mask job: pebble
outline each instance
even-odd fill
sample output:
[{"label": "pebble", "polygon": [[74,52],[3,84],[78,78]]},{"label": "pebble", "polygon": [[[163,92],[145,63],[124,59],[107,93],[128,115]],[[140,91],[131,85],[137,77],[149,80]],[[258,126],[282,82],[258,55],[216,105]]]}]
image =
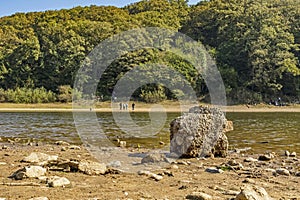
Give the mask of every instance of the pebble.
[{"label": "pebble", "polygon": [[76,150],[80,150],[82,148],[80,147],[75,145],[71,145],[70,147],[69,145],[69,149]]},{"label": "pebble", "polygon": [[69,180],[67,178],[63,177],[53,176],[55,177],[50,177],[48,180],[48,186],[51,187],[63,187],[67,186],[71,184]]},{"label": "pebble", "polygon": [[282,175],[289,176],[290,174],[290,173],[287,169],[281,168],[280,168],[276,170],[276,173],[280,175]]},{"label": "pebble", "polygon": [[285,152],[285,156],[289,157],[290,155],[290,153],[287,149]]},{"label": "pebble", "polygon": [[245,158],[244,161],[245,162],[258,162],[258,159],[253,158],[251,157],[247,157],[249,158]]},{"label": "pebble", "polygon": [[296,152],[292,152],[290,155],[290,157],[296,157],[297,156]]},{"label": "pebble", "polygon": [[263,161],[269,161],[273,159],[274,157],[274,155],[270,153],[269,154],[261,155],[259,156],[258,160]]},{"label": "pebble", "polygon": [[177,164],[183,165],[187,165],[185,166],[189,165],[187,162],[183,161],[177,161]]},{"label": "pebble", "polygon": [[67,142],[63,141],[58,141],[54,143],[57,145],[67,146],[71,145]]},{"label": "pebble", "polygon": [[221,169],[213,168],[206,168],[205,171],[211,173],[223,173],[225,172]]},{"label": "pebble", "polygon": [[211,200],[213,199],[212,196],[201,192],[194,192],[191,194],[186,196],[186,199],[197,200]]},{"label": "pebble", "polygon": [[176,165],[172,165],[171,168],[174,169],[178,169],[180,168]]},{"label": "pebble", "polygon": [[2,162],[0,162],[0,165],[6,165],[8,163]]},{"label": "pebble", "polygon": [[118,147],[125,148],[127,144],[126,145],[126,141],[119,141],[118,145],[120,146]]},{"label": "pebble", "polygon": [[138,170],[138,175],[145,175],[150,177],[156,180],[157,181],[159,181],[163,179],[163,176],[158,175],[153,173],[149,171],[144,170],[140,170],[139,172]]},{"label": "pebble", "polygon": [[271,168],[266,168],[265,171],[267,172],[276,173],[276,170]]},{"label": "pebble", "polygon": [[3,148],[1,149],[5,150],[10,148],[9,147],[5,145],[1,147]]}]

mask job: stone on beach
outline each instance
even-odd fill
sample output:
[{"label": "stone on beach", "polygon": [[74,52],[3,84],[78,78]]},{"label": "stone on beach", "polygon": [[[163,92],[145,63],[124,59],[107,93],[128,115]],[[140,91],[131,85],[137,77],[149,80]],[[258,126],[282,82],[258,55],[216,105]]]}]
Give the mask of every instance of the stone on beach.
[{"label": "stone on beach", "polygon": [[152,153],[147,155],[141,160],[141,163],[155,163],[164,162],[168,162],[168,161],[165,155],[163,154],[156,153]]},{"label": "stone on beach", "polygon": [[80,161],[78,166],[78,170],[86,174],[91,175],[96,175],[105,174],[107,170],[106,164],[102,163],[95,162],[91,161]]},{"label": "stone on beach", "polygon": [[47,171],[46,169],[40,166],[28,166],[30,167],[25,167],[21,169],[18,170],[11,175],[10,178],[13,178],[17,180],[21,180],[27,178],[37,178],[43,176],[44,176]]},{"label": "stone on beach", "polygon": [[30,199],[28,200],[50,200],[46,197],[35,197]]},{"label": "stone on beach", "polygon": [[180,157],[202,157],[214,155],[215,156],[226,157],[228,153],[228,140],[225,132],[233,129],[232,123],[228,123],[223,113],[220,109],[216,108],[207,108],[199,106],[190,109],[189,113],[185,113],[185,114],[173,120],[170,124],[170,149],[171,153],[175,153]]},{"label": "stone on beach", "polygon": [[50,155],[43,153],[36,152],[32,152],[30,155],[22,159],[22,162],[33,163],[37,163],[39,165],[44,165],[51,161],[54,161],[58,159],[58,156],[54,155],[55,156],[51,155]]},{"label": "stone on beach", "polygon": [[235,200],[273,200],[268,194],[264,188],[252,185],[247,185],[242,188],[240,193],[236,196]]},{"label": "stone on beach", "polygon": [[49,177],[47,181],[50,188],[51,187],[62,187],[69,186],[71,184],[69,180],[67,178],[63,177],[53,176],[54,177]]},{"label": "stone on beach", "polygon": [[212,196],[201,192],[194,192],[191,194],[186,196],[186,199],[195,200],[212,200]]}]

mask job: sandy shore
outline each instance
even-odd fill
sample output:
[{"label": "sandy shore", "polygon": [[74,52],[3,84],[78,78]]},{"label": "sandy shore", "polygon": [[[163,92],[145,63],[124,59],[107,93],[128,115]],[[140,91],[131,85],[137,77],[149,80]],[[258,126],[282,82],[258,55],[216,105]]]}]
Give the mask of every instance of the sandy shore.
[{"label": "sandy shore", "polygon": [[[121,111],[117,108],[112,108],[110,103],[104,103],[96,106],[96,108],[78,109],[73,109],[71,104],[62,104],[55,106],[47,106],[47,104],[28,105],[24,104],[18,105],[20,104],[13,105],[15,104],[8,104],[9,106],[3,105],[5,104],[0,105],[0,112],[67,112],[80,111],[87,112],[91,111],[98,112],[128,112],[121,109]],[[300,105],[288,106],[281,106],[283,107],[264,105],[253,106],[241,105],[237,105],[233,106],[228,106],[221,108],[226,112],[300,112]],[[139,105],[137,105],[134,111],[130,108],[127,110],[130,112],[184,112],[188,111],[188,108],[181,109],[179,105],[175,103],[163,104],[159,107],[152,107],[156,104],[148,104],[142,103]],[[209,105],[204,105],[207,106]]]}]

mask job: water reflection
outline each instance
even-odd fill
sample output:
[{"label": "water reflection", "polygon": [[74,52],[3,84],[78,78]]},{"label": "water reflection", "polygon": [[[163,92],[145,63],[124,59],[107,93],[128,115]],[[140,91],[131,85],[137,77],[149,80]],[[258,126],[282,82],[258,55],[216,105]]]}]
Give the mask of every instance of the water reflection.
[{"label": "water reflection", "polygon": [[[277,151],[287,150],[300,152],[300,113],[227,113],[227,119],[234,121],[234,131],[227,134],[230,144],[230,148],[240,148],[251,147],[254,152]],[[52,141],[63,140],[73,143],[80,143],[80,139],[78,135],[75,127],[72,113],[26,113],[0,113],[0,137],[5,138],[35,138],[39,140],[48,142]],[[133,134],[127,134],[121,130],[119,126],[115,123],[112,113],[97,113],[97,119],[104,133],[109,137],[112,142],[118,138],[125,140],[129,146],[137,147],[138,146],[150,148],[162,148],[162,144],[169,144],[169,125],[170,121],[180,115],[180,113],[168,113],[165,124],[159,133],[154,134],[144,129],[140,129]],[[130,115],[135,124],[141,127],[149,125],[150,121],[149,113],[131,113]],[[86,137],[95,144],[99,141],[97,134],[88,134],[89,127],[87,123],[86,130],[87,130]]]}]

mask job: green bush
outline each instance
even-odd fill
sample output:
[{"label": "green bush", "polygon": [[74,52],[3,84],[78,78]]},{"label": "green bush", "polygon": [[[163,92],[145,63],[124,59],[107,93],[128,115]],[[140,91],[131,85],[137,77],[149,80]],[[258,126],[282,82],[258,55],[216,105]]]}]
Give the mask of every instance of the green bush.
[{"label": "green bush", "polygon": [[55,102],[56,98],[54,93],[50,91],[48,91],[44,88],[37,88],[35,89],[22,87],[22,88],[17,87],[15,90],[10,89],[6,90],[0,89],[0,102],[19,103],[48,103]]},{"label": "green bush", "polygon": [[160,102],[167,99],[167,97],[163,88],[164,87],[160,87],[156,88],[152,90],[141,90],[140,98],[147,103],[155,103]]}]

